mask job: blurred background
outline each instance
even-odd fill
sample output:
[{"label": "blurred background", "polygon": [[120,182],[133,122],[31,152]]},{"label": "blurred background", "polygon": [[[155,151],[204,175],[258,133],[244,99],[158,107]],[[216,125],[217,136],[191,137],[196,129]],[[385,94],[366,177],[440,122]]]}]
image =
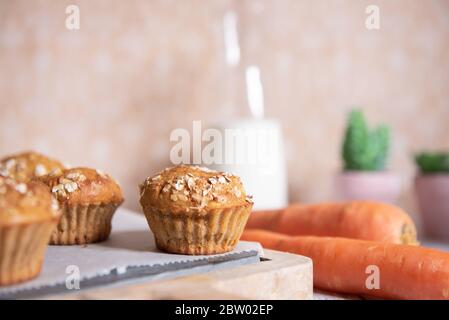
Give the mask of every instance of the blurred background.
[{"label": "blurred background", "polygon": [[[333,0],[244,0],[184,1],[154,0],[18,1],[0,0],[0,149],[2,155],[32,149],[42,152],[72,165],[83,165],[102,169],[117,178],[125,190],[127,208],[138,209],[137,184],[169,163],[170,132],[177,127],[191,129],[193,120],[211,121],[248,115],[244,84],[244,68],[249,64],[259,65],[264,88],[266,117],[278,119],[282,124],[288,171],[289,197],[291,201],[315,202],[334,199],[332,176],[341,170],[340,149],[347,112],[354,106],[362,107],[369,122],[388,124],[392,131],[392,146],[388,169],[399,174],[403,180],[400,205],[416,216],[411,182],[416,170],[412,158],[415,151],[449,149],[449,0],[397,0],[393,1]],[[242,62],[231,70],[226,61],[223,34],[223,17],[231,9],[237,14]],[[80,7],[80,30],[68,30],[65,26],[66,6],[74,4]],[[380,30],[368,30],[365,26],[366,6],[374,4],[380,7]]]}]

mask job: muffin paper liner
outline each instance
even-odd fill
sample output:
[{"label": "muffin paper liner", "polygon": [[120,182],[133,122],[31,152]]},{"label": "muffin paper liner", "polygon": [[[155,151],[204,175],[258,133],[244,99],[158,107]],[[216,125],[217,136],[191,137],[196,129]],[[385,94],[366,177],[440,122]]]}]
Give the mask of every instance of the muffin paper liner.
[{"label": "muffin paper liner", "polygon": [[79,205],[71,207],[66,205],[61,208],[61,218],[57,227],[53,232],[51,236],[50,243],[52,245],[78,245],[99,242],[105,240],[109,237],[111,230],[111,224],[112,218],[118,206],[117,204],[102,204],[98,205]]},{"label": "muffin paper liner", "polygon": [[55,228],[57,223],[57,219],[52,220],[13,225],[0,227],[0,285],[8,285],[28,280],[35,277],[39,274],[44,257],[45,252],[52,232]]},{"label": "muffin paper liner", "polygon": [[154,208],[148,208],[144,211],[149,225],[154,234],[157,247],[162,250],[174,253],[193,255],[208,255],[222,253],[233,250],[237,243],[243,231],[252,208],[252,204],[245,205],[221,209],[212,209],[207,212],[176,214]]}]

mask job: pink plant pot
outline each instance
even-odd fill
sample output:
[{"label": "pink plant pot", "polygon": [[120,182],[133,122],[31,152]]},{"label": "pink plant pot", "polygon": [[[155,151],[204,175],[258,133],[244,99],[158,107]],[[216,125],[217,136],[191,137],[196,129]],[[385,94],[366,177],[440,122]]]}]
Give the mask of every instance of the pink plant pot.
[{"label": "pink plant pot", "polygon": [[438,239],[449,240],[449,174],[436,174],[418,175],[415,179],[415,190],[424,230],[426,236]]},{"label": "pink plant pot", "polygon": [[398,199],[401,189],[401,180],[398,175],[388,172],[379,172],[347,171],[337,175],[335,183],[336,191],[337,195],[340,200],[368,200],[384,202],[394,204]]}]

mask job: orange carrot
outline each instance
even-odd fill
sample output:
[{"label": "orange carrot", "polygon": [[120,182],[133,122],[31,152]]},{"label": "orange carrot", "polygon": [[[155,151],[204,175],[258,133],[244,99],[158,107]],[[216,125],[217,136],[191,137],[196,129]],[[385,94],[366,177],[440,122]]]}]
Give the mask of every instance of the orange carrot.
[{"label": "orange carrot", "polygon": [[[242,236],[243,240],[260,242],[266,248],[295,253],[310,257],[313,261],[314,277],[314,286],[325,290],[394,299],[449,299],[449,253],[423,247],[341,238],[306,236],[289,236],[262,230],[254,230],[245,230]],[[378,268],[379,287],[367,287],[367,283],[371,285],[375,271],[369,266],[374,266]]]},{"label": "orange carrot", "polygon": [[252,213],[246,226],[247,229],[263,229],[291,235],[306,235],[340,237],[404,244],[417,244],[416,229],[414,224],[409,215],[399,208],[388,204],[365,201],[354,201],[343,203],[329,203],[305,205],[299,204],[292,205],[282,210],[258,211]]}]

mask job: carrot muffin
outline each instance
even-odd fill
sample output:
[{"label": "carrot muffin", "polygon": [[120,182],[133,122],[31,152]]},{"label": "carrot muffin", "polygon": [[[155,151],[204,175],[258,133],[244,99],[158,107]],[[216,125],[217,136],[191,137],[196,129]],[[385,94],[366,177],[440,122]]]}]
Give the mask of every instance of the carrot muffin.
[{"label": "carrot muffin", "polygon": [[0,176],[0,285],[9,285],[33,278],[39,274],[50,237],[58,222],[59,218],[57,203],[52,196],[47,186],[37,181],[27,182],[18,182],[11,178]]},{"label": "carrot muffin", "polygon": [[148,177],[140,186],[140,202],[150,227],[154,234],[157,247],[168,252],[193,255],[203,255],[216,254],[231,251],[237,243],[242,233],[252,208],[253,203],[246,193],[239,177],[229,174],[195,166],[180,165],[175,167],[166,169],[152,177]]},{"label": "carrot muffin", "polygon": [[58,172],[65,168],[59,161],[51,159],[41,154],[34,152],[25,152],[18,154],[8,156],[0,160],[0,175],[11,177],[20,182],[27,182],[34,178],[46,175],[52,172]]},{"label": "carrot muffin", "polygon": [[61,220],[51,236],[50,244],[57,245],[67,245],[92,243],[106,240],[109,236],[111,229],[111,223],[113,215],[118,207],[123,201],[123,197],[122,192],[119,186],[109,175],[97,170],[86,168],[74,168],[67,169],[58,174],[50,174],[39,179],[48,185],[59,203],[61,214]]}]

